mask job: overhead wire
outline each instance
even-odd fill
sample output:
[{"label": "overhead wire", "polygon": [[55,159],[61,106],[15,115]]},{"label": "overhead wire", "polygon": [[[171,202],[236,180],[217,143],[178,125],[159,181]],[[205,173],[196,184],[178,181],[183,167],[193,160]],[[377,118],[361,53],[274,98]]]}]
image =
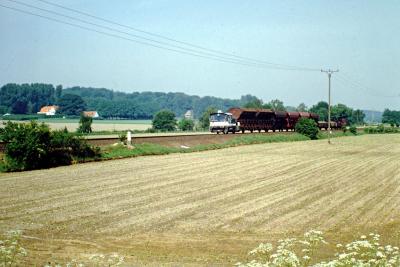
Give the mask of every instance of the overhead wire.
[{"label": "overhead wire", "polygon": [[27,14],[43,18],[57,22],[80,28],[85,30],[92,31],[110,36],[127,40],[145,45],[188,55],[210,59],[222,62],[254,67],[272,69],[296,71],[309,71],[312,69],[305,69],[286,66],[275,66],[264,63],[263,64],[255,62],[240,60],[233,58],[226,57],[192,49],[167,43],[133,34],[123,31],[81,19],[50,10],[38,7],[16,0],[7,0],[7,1],[16,3],[31,8],[56,15],[103,29],[115,33],[127,35],[139,39],[146,40],[144,41],[128,38],[122,36],[101,31],[91,28],[73,23],[68,22],[57,19],[17,8],[1,5],[1,7],[10,9]]},{"label": "overhead wire", "polygon": [[358,91],[362,91],[372,96],[378,97],[391,98],[396,97],[400,97],[400,93],[399,95],[387,95],[379,94],[375,93],[372,89],[364,85],[343,73],[341,73],[337,75],[337,79],[344,83],[348,86],[350,86]]},{"label": "overhead wire", "polygon": [[179,50],[188,51],[194,53],[198,53],[207,56],[214,57],[226,60],[230,60],[239,62],[244,63],[254,64],[256,63],[240,61],[230,58],[217,56],[213,54],[186,48],[181,46],[174,45],[144,37],[127,32],[95,23],[78,18],[66,15],[61,13],[46,9],[34,6],[17,0],[5,0],[7,1],[16,3],[31,8],[59,16],[73,20],[93,26],[100,28],[105,29],[109,31],[116,32],[120,34],[128,35],[129,36],[147,41],[153,42],[160,45],[169,46]]},{"label": "overhead wire", "polygon": [[214,53],[236,58],[243,60],[257,62],[263,64],[274,65],[272,66],[282,67],[293,68],[297,70],[314,71],[320,71],[320,68],[313,68],[297,66],[284,64],[280,64],[263,60],[255,59],[234,54],[225,52],[219,50],[211,49],[206,47],[191,43],[179,40],[159,34],[154,33],[124,24],[120,23],[107,19],[72,8],[45,0],[35,0],[40,2],[66,10],[98,20],[111,24],[138,32],[169,41],[181,44],[199,49]]}]

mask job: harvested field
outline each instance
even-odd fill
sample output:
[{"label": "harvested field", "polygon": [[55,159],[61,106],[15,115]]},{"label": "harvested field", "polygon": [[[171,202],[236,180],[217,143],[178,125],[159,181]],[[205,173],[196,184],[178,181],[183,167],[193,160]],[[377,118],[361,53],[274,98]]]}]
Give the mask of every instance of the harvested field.
[{"label": "harvested field", "polygon": [[[328,146],[326,140],[244,146],[198,153],[143,157],[63,167],[45,170],[0,175],[0,230],[21,229],[25,232],[24,245],[29,251],[28,263],[45,263],[51,258],[61,261],[69,259],[87,259],[88,254],[115,252],[125,255],[128,264],[179,265],[229,265],[245,258],[248,251],[262,241],[273,241],[286,236],[296,237],[310,229],[323,230],[332,242],[345,242],[360,234],[375,231],[382,235],[383,240],[400,246],[400,135],[366,135],[333,139],[333,144]],[[325,257],[322,250],[320,257]]]},{"label": "harvested field", "polygon": [[[136,130],[146,130],[152,126],[151,121],[143,120],[94,120],[92,126],[92,131],[115,131]],[[69,130],[67,131],[75,132],[79,125],[79,120],[73,120],[65,119],[67,120],[59,119],[55,119],[53,120],[49,119],[47,120],[43,120],[39,121],[46,123],[53,130],[58,130],[66,128]],[[3,126],[3,121],[0,121],[0,125]],[[18,121],[19,123],[24,122],[30,122],[28,121]]]}]

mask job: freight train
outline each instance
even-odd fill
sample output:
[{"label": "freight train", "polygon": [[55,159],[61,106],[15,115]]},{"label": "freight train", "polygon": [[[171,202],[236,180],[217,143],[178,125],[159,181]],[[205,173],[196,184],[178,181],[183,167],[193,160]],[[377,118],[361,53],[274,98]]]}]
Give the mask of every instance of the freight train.
[{"label": "freight train", "polygon": [[[319,121],[319,117],[317,114],[308,112],[297,112],[275,111],[267,109],[232,108],[225,113],[221,111],[210,114],[210,131],[212,132],[228,134],[230,132],[235,133],[241,131],[243,134],[246,130],[251,132],[256,131],[260,132],[263,131],[267,132],[270,131],[294,131],[297,121],[301,118],[308,118],[314,120],[320,129],[328,130],[328,122],[323,121]],[[339,129],[346,125],[346,120],[339,120],[337,121],[331,121],[331,129]]]}]

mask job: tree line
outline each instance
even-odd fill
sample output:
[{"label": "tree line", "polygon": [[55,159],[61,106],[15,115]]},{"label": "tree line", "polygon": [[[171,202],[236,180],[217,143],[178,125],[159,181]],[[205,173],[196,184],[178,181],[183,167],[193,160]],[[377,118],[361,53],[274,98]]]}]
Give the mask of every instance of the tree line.
[{"label": "tree line", "polygon": [[[56,105],[60,107],[59,114],[79,116],[83,110],[96,110],[103,118],[114,119],[153,119],[155,114],[161,110],[170,110],[178,117],[182,117],[187,110],[192,110],[195,118],[199,119],[204,127],[207,123],[207,115],[211,112],[219,109],[225,111],[232,107],[263,108],[281,111],[308,111],[320,115],[320,120],[327,121],[328,117],[328,103],[321,101],[308,108],[303,102],[296,107],[284,105],[283,101],[276,99],[264,103],[261,99],[249,94],[243,96],[239,99],[228,99],[208,96],[202,97],[189,95],[182,93],[140,92],[125,93],[111,90],[106,88],[77,87],[64,88],[60,85],[55,86],[51,84],[36,83],[28,84],[18,84],[10,83],[0,87],[0,114],[10,113],[15,114],[36,114],[43,105]],[[334,121],[344,118],[348,120],[350,124],[360,124],[364,122],[365,115],[363,111],[349,107],[343,104],[339,104],[331,106],[331,116]],[[400,125],[400,111],[385,109],[382,122]]]},{"label": "tree line", "polygon": [[178,117],[182,117],[187,110],[192,110],[195,117],[198,118],[210,106],[214,106],[222,110],[226,110],[231,107],[236,106],[241,106],[257,98],[250,95],[243,96],[239,99],[227,99],[208,96],[202,97],[196,96],[192,96],[182,93],[140,92],[135,92],[129,93],[119,92],[104,88],[78,87],[63,88],[59,85],[32,83],[34,84],[6,84],[0,88],[0,114],[10,113],[15,114],[34,114],[38,112],[42,106],[49,105],[56,105],[60,106],[59,113],[67,115],[78,115],[83,110],[96,110],[103,118],[118,119],[152,119],[155,113],[161,110],[166,109],[172,110]]}]

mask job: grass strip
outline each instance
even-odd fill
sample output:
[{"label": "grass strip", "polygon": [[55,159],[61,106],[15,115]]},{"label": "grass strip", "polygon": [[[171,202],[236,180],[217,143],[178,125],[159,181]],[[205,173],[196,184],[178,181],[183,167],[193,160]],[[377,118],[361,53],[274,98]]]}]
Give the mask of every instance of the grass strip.
[{"label": "grass strip", "polygon": [[161,145],[148,143],[138,144],[134,144],[134,148],[130,149],[123,145],[109,146],[102,149],[102,159],[111,159],[151,155],[163,155],[173,153],[186,153],[203,151],[219,149],[243,145],[258,144],[266,143],[287,142],[304,141],[311,140],[307,137],[296,133],[288,135],[244,135],[238,136],[226,142],[219,144],[213,144],[199,145],[188,148],[180,148],[166,147]]}]

